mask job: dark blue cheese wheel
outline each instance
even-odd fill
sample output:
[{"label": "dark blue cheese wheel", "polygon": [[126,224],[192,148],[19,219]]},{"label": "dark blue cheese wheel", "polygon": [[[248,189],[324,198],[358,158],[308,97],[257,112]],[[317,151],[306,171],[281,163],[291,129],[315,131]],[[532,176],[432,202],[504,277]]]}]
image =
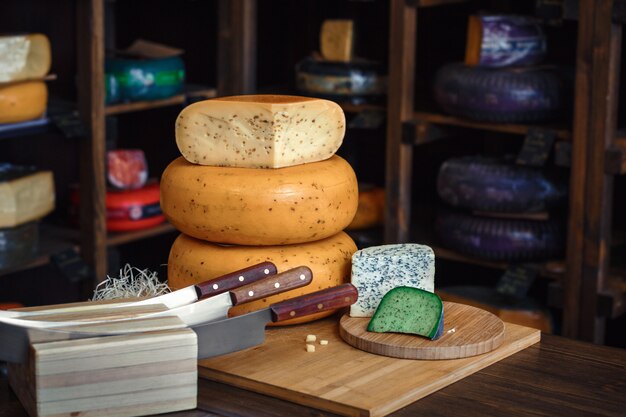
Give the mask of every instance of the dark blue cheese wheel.
[{"label": "dark blue cheese wheel", "polygon": [[563,206],[567,203],[568,187],[567,176],[565,172],[536,167],[521,166],[502,159],[479,156],[465,156],[446,160],[440,168],[437,180],[437,190],[441,199],[451,206],[479,211],[506,213],[530,213],[543,212],[554,208]]},{"label": "dark blue cheese wheel", "polygon": [[374,313],[385,293],[398,286],[407,286],[416,287],[430,292],[434,292],[435,256],[433,250],[428,246],[416,244],[390,244],[392,245],[373,246],[357,251],[352,257],[351,283],[357,288],[359,295],[357,302],[350,307],[350,317],[371,317]]},{"label": "dark blue cheese wheel", "polygon": [[368,325],[367,330],[371,332],[390,332],[422,335],[432,340],[439,338],[443,333],[444,309],[442,301],[436,294],[417,288],[402,286],[393,289],[385,294]]},{"label": "dark blue cheese wheel", "polygon": [[466,66],[461,64],[450,64],[442,67],[437,73],[434,84],[435,99],[442,109],[452,115],[478,121],[501,123],[527,123],[543,121],[557,118],[562,115],[565,102],[566,87],[561,73],[551,68],[502,68],[496,69]]},{"label": "dark blue cheese wheel", "polygon": [[470,256],[493,261],[521,262],[526,261],[540,261],[560,258],[564,255],[565,245],[565,226],[562,219],[536,220],[482,217],[459,212],[446,211],[439,212],[435,226],[436,235],[442,246]]}]

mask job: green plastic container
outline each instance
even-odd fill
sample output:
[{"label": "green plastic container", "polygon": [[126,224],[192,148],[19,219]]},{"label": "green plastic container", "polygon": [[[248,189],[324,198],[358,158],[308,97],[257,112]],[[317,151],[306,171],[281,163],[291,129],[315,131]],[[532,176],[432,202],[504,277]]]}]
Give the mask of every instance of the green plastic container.
[{"label": "green plastic container", "polygon": [[123,101],[136,101],[165,99],[182,93],[185,76],[185,69],[183,60],[177,56],[164,58],[150,59],[107,58],[105,72],[113,76],[116,83],[108,82],[109,87],[116,84],[119,90],[119,95],[116,95],[112,88],[108,90],[108,100]]}]

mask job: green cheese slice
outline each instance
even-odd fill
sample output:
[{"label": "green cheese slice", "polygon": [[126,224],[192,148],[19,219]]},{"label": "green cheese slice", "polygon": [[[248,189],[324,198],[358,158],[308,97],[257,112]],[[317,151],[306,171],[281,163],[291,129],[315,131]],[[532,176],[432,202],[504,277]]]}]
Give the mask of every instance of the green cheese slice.
[{"label": "green cheese slice", "polygon": [[443,334],[444,310],[442,301],[436,294],[413,287],[399,286],[387,292],[383,297],[368,325],[367,331],[381,333],[390,332],[416,334],[434,340],[438,338]]}]

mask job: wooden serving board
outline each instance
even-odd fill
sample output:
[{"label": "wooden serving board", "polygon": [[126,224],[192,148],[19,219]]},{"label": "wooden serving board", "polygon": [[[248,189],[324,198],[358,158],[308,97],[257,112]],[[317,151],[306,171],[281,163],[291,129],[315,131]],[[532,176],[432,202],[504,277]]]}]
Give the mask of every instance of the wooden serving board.
[{"label": "wooden serving board", "polygon": [[444,302],[444,334],[436,340],[432,340],[414,335],[394,333],[380,333],[368,332],[367,328],[370,318],[353,318],[346,314],[340,320],[339,330],[341,338],[349,344],[359,349],[376,354],[405,359],[413,359],[434,360],[463,358],[489,352],[500,346],[504,340],[505,328],[503,321],[493,314],[484,310],[467,305],[449,302]]},{"label": "wooden serving board", "polygon": [[[506,323],[504,327],[504,339],[499,347],[485,354],[458,359],[429,361],[423,360],[400,359],[373,354],[354,348],[340,338],[337,316],[310,323],[266,330],[266,342],[260,346],[206,360],[200,361],[199,376],[319,409],[347,416],[384,416],[540,341],[540,334],[538,330]],[[327,346],[316,344],[316,352],[306,352],[305,338],[310,334],[317,335],[317,340],[324,339],[329,341]]]}]

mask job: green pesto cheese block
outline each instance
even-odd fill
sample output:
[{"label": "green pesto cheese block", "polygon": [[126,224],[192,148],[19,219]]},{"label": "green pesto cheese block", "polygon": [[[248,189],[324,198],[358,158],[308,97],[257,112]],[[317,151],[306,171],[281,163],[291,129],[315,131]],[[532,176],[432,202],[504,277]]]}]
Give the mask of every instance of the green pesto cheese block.
[{"label": "green pesto cheese block", "polygon": [[416,334],[435,340],[443,334],[444,312],[443,303],[438,295],[418,288],[403,286],[399,286],[388,291],[383,297],[372,318],[369,323],[367,331],[380,333],[389,332]]}]

